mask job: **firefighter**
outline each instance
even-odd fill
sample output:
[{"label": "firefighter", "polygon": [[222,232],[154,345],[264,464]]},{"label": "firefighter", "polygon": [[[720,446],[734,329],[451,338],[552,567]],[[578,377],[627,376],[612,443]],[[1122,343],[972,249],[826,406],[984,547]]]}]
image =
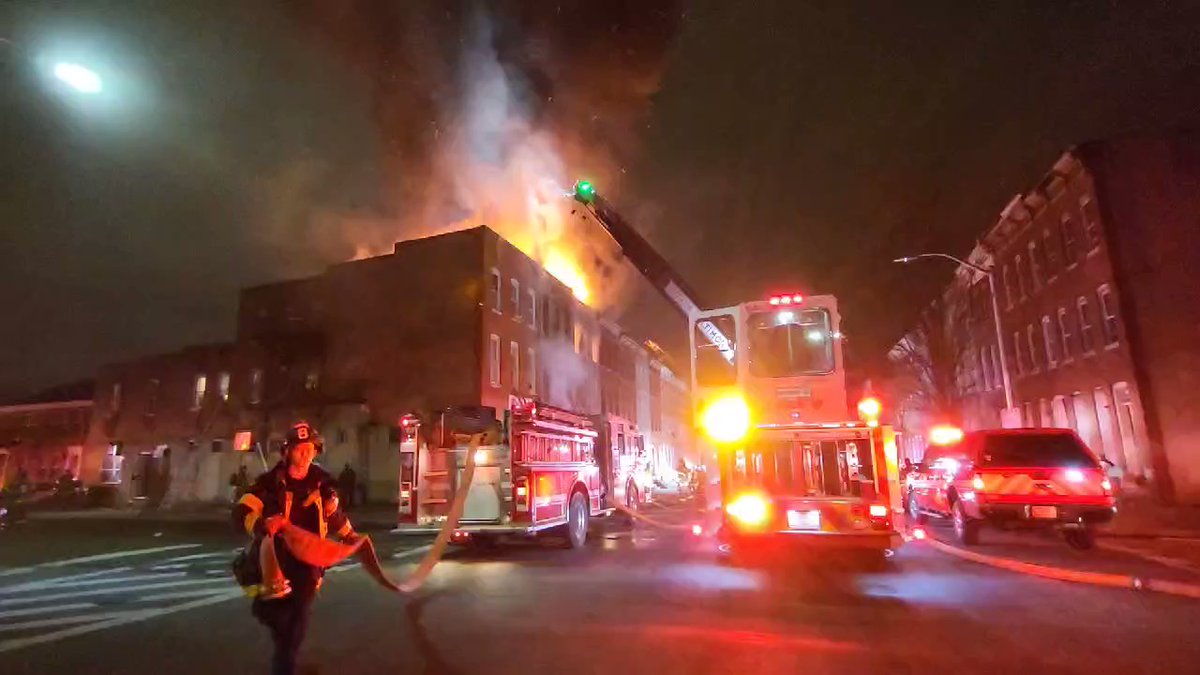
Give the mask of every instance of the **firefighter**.
[{"label": "firefighter", "polygon": [[324,568],[307,564],[296,557],[279,534],[286,527],[300,528],[323,538],[333,533],[344,541],[355,541],[358,536],[340,507],[334,479],[312,460],[323,450],[323,443],[315,428],[306,422],[299,422],[290,429],[282,446],[282,458],[273,468],[256,479],[232,510],[235,523],[253,537],[258,550],[262,580],[252,604],[252,613],[258,621],[269,628],[274,645],[271,673],[279,675],[295,673],[297,655],[307,631],[312,605],[324,575]]}]

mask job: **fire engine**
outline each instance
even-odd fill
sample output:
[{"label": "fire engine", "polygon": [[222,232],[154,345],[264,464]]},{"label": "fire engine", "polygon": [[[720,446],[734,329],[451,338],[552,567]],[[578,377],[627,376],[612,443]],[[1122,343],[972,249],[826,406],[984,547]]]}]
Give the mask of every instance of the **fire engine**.
[{"label": "fire engine", "polygon": [[644,436],[633,422],[619,415],[605,414],[593,418],[598,433],[597,442],[597,458],[601,473],[606,504],[619,504],[631,511],[636,511],[642,505],[653,501],[653,485]]},{"label": "fire engine", "polygon": [[[444,524],[468,461],[474,460],[475,470],[465,498],[465,506],[451,541],[456,544],[487,543],[510,537],[535,535],[546,532],[563,535],[568,547],[579,548],[586,542],[589,519],[611,513],[604,498],[604,483],[594,447],[599,434],[588,417],[514,395],[502,421],[494,421],[492,432],[469,459],[461,410],[448,410],[427,421],[412,415],[402,418],[401,459],[397,533],[434,533]],[[494,408],[478,409],[475,416],[495,418]]]},{"label": "fire engine", "polygon": [[573,196],[612,238],[629,261],[688,320],[693,404],[705,444],[702,457],[714,460],[720,471],[716,486],[709,486],[710,504],[719,510],[718,536],[725,551],[789,543],[861,549],[876,555],[900,546],[897,518],[902,518],[896,446],[892,429],[879,423],[880,401],[869,397],[859,403],[857,418],[848,411],[837,300],[832,296],[783,293],[730,306],[704,310],[695,293],[651,245],[587,181],[575,184]]}]

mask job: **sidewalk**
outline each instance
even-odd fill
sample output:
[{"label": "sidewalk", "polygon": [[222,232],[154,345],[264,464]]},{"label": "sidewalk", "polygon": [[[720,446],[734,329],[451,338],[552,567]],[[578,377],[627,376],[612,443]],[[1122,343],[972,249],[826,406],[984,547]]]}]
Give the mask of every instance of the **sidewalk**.
[{"label": "sidewalk", "polygon": [[1128,538],[1159,538],[1200,539],[1200,506],[1171,506],[1162,504],[1149,495],[1127,494],[1119,499],[1117,513],[1112,523],[1101,529],[1102,536]]}]

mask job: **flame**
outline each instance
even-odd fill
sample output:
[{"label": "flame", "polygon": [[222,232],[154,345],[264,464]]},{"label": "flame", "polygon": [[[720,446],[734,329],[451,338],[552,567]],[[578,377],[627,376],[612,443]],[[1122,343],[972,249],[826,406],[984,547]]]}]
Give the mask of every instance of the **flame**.
[{"label": "flame", "polygon": [[547,271],[570,289],[577,300],[587,305],[590,295],[585,277],[580,268],[571,258],[558,249],[550,249],[544,258],[543,265]]}]

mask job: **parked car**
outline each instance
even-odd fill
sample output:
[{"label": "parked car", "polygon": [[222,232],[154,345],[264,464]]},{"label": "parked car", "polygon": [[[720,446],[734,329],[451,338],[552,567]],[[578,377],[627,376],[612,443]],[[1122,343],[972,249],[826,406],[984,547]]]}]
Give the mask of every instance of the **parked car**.
[{"label": "parked car", "polygon": [[1060,429],[1000,429],[969,432],[952,442],[928,447],[922,463],[906,478],[907,510],[918,521],[928,516],[951,519],[957,540],[965,545],[977,544],[984,525],[1008,529],[1058,529],[1070,546],[1084,550],[1094,545],[1094,526],[1111,520],[1116,510],[1113,487],[1099,459],[1073,431]]}]

